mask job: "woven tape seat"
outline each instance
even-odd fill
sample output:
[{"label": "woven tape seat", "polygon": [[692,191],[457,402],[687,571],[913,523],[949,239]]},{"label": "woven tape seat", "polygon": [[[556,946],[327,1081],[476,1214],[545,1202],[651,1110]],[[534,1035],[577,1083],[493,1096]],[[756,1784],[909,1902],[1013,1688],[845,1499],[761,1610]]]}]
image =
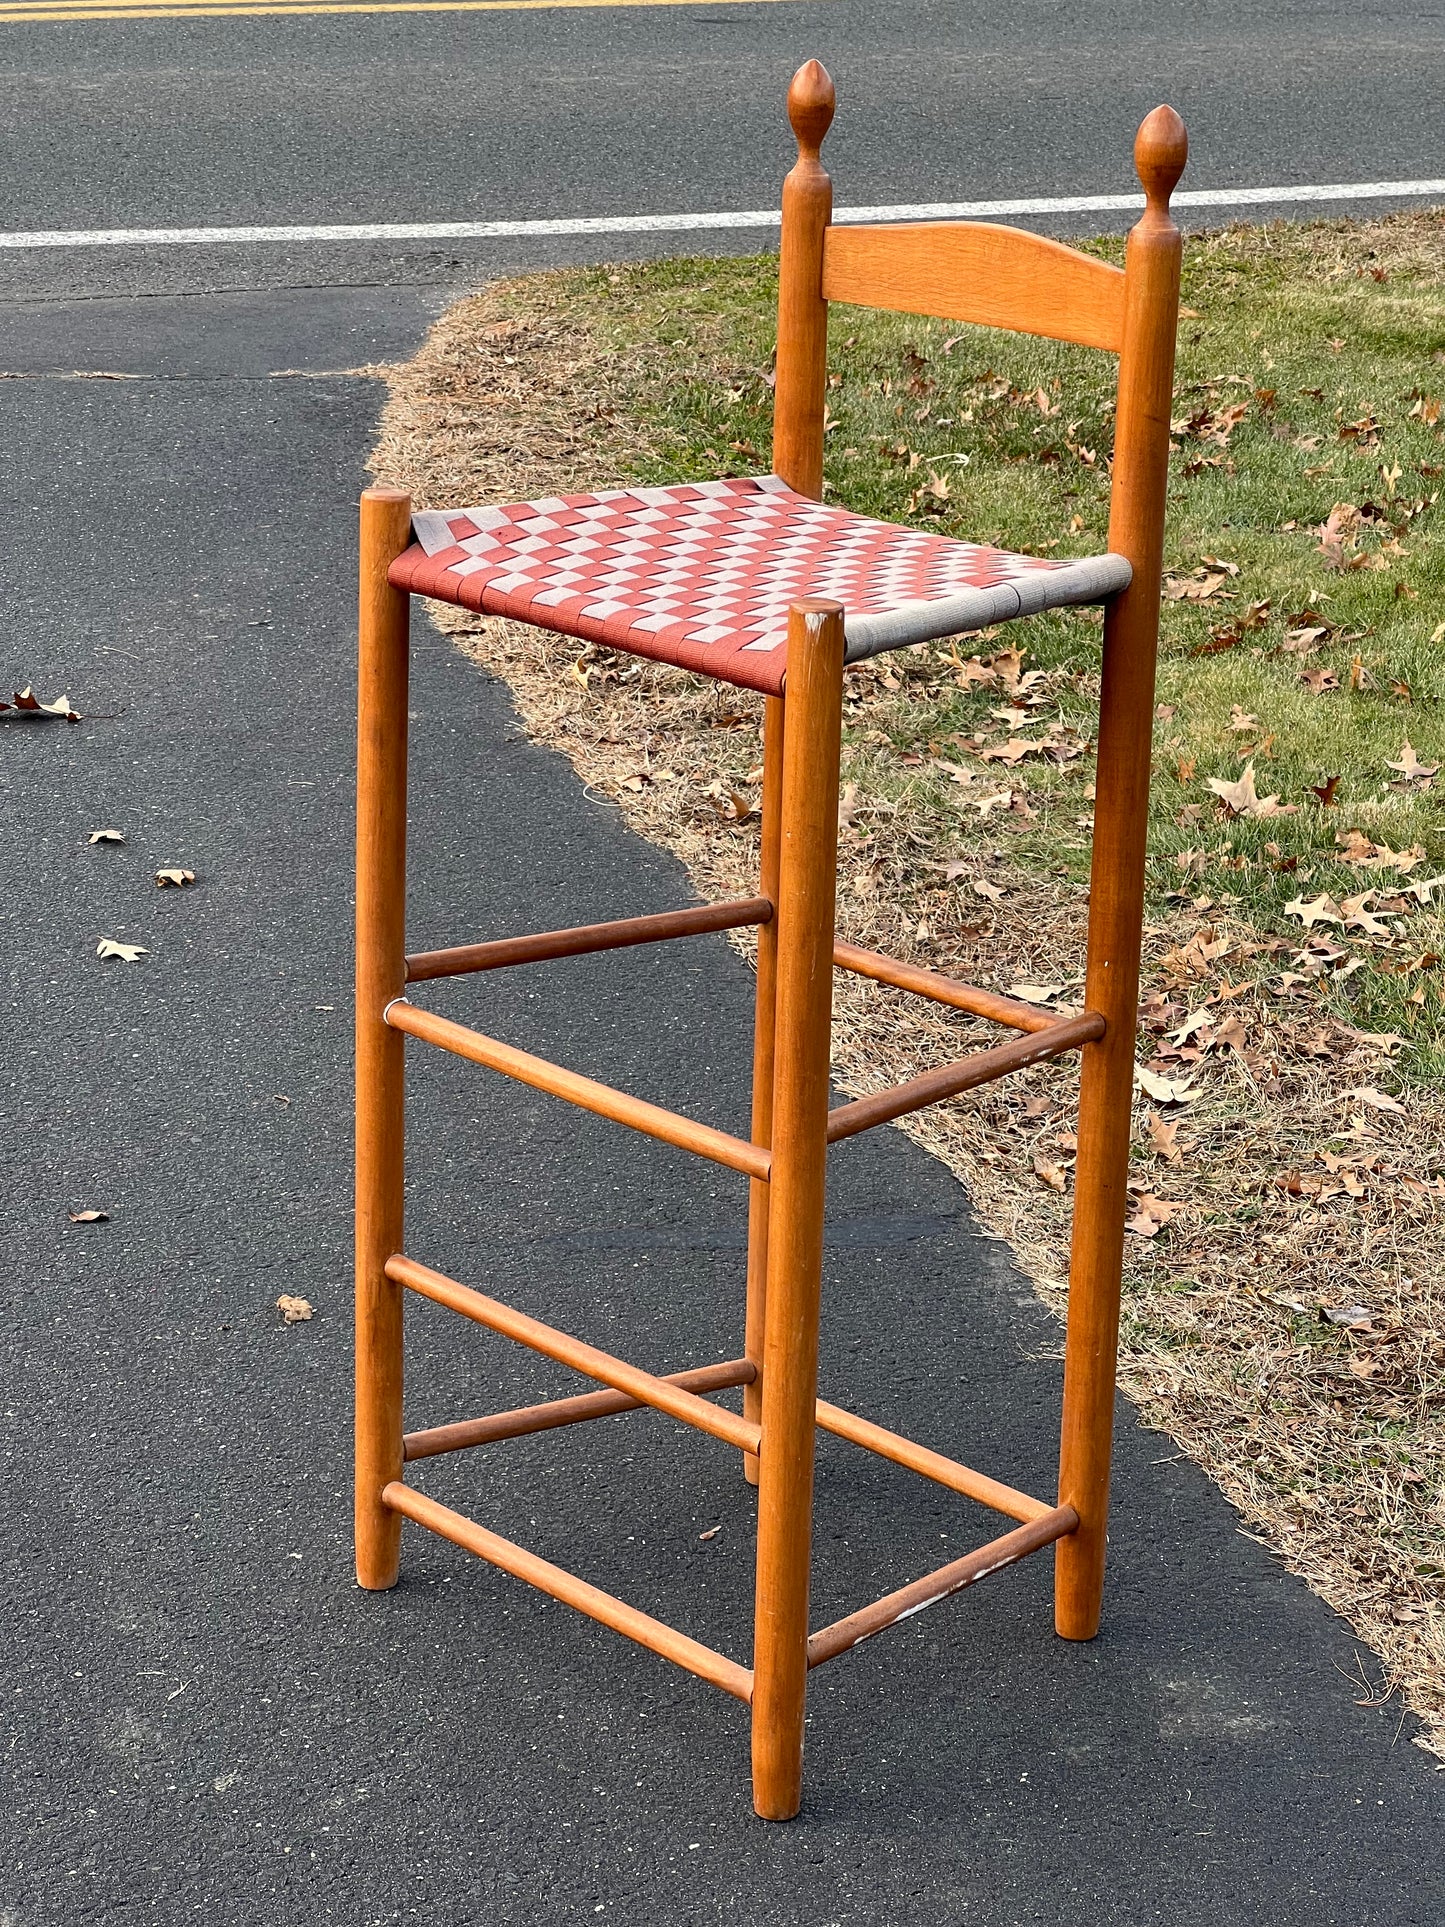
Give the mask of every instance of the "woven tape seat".
[{"label": "woven tape seat", "polygon": [[1130,563],[1114,554],[1062,561],[1027,556],[925,533],[818,503],[771,476],[607,491],[492,507],[416,513],[413,545],[391,564],[389,579],[395,587],[668,662],[774,695],[784,687],[788,606],[803,595],[835,597],[846,610],[846,660],[851,662],[920,641],[963,633],[1052,607],[1100,603],[1129,585]]}]

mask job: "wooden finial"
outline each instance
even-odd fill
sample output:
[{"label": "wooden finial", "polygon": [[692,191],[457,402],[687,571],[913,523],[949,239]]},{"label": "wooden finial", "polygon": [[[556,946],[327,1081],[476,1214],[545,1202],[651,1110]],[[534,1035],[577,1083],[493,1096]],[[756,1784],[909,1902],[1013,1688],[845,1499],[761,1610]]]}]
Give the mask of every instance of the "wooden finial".
[{"label": "wooden finial", "polygon": [[1149,212],[1167,215],[1170,197],[1185,167],[1188,153],[1187,133],[1183,121],[1171,106],[1161,104],[1147,116],[1137,134],[1134,149],[1135,169],[1145,191]]},{"label": "wooden finial", "polygon": [[832,79],[818,60],[810,59],[793,77],[788,94],[788,113],[797,141],[801,160],[816,160],[835,113],[836,93]]}]

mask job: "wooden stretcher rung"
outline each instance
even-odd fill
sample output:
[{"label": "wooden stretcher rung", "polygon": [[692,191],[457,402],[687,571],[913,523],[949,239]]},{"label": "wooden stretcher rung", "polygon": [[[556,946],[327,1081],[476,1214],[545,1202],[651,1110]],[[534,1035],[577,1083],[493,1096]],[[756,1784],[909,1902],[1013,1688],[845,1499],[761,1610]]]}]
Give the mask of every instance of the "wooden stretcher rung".
[{"label": "wooden stretcher rung", "polygon": [[1078,1514],[1071,1505],[1049,1509],[1033,1520],[817,1632],[808,1638],[808,1664],[811,1668],[852,1648],[863,1640],[915,1614],[1078,1529]]},{"label": "wooden stretcher rung", "polygon": [[748,1704],[752,1697],[753,1673],[704,1645],[397,1481],[384,1486],[380,1497],[385,1506],[668,1659]]},{"label": "wooden stretcher rung", "polygon": [[767,897],[760,897],[693,907],[634,918],[417,953],[406,958],[407,983],[598,952],[765,923],[771,920],[775,907]]},{"label": "wooden stretcher rung", "polygon": [[770,1153],[765,1149],[616,1090],[397,998],[386,1005],[383,1016],[387,1025],[592,1112],[756,1178],[767,1180],[771,1166]]},{"label": "wooden stretcher rung", "polygon": [[1096,1012],[1084,1012],[1073,1018],[1053,1021],[1047,1028],[986,1051],[975,1053],[904,1083],[834,1108],[829,1115],[827,1135],[830,1144],[1045,1060],[1103,1036],[1106,1020]]},{"label": "wooden stretcher rung", "polygon": [[834,965],[859,976],[905,990],[1025,1032],[1042,1032],[1059,1022],[1057,1014],[1015,999],[1006,998],[933,971],[905,963],[847,943],[834,942]]},{"label": "wooden stretcher rung", "polygon": [[385,1272],[388,1278],[498,1333],[526,1345],[572,1369],[752,1454],[759,1452],[761,1428],[662,1377],[654,1376],[501,1303],[399,1253],[386,1260]]},{"label": "wooden stretcher rung", "polygon": [[1028,1523],[1049,1515],[1054,1509],[1045,1503],[843,1409],[819,1400],[816,1407],[818,1427],[1019,1521]]},{"label": "wooden stretcher rung", "polygon": [[[404,1463],[458,1450],[641,1409],[643,1402],[620,1391],[604,1390],[446,1424],[406,1434],[403,1441]],[[754,1382],[758,1370],[753,1361],[743,1358],[666,1375],[664,1382],[698,1395]]]}]

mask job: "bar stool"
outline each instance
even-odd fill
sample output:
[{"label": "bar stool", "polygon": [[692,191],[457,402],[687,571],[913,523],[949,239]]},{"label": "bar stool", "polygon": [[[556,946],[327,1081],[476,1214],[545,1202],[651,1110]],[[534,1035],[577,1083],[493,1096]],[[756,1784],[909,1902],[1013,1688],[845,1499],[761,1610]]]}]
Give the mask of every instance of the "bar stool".
[{"label": "bar stool", "polygon": [[[787,100],[799,156],[784,185],[773,467],[767,476],[414,514],[404,493],[375,487],[362,496],[357,916],[356,1373],[356,1563],[361,1586],[383,1590],[397,1581],[402,1521],[409,1518],[707,1679],[751,1706],[754,1806],[764,1818],[791,1819],[801,1803],[805,1682],[810,1668],[1035,1550],[1054,1544],[1056,1631],[1078,1641],[1098,1630],[1104,1570],[1168,442],[1181,249],[1168,201],[1187,159],[1184,125],[1168,106],[1148,115],[1134,147],[1146,203],[1120,268],[1021,230],[974,224],[835,226],[820,149],[835,109],[831,79],[815,61],[795,75]],[[765,697],[761,875],[755,898],[407,956],[404,938],[408,617],[413,594],[453,602],[720,677]],[[841,690],[849,662],[1051,607],[1094,603],[1106,607],[1084,1013],[1066,1018],[834,940]],[[816,1396],[826,1156],[829,1143],[1076,1048],[1082,1068],[1060,1466],[1055,1500],[1034,1499]],[[732,1362],[654,1376],[482,1294],[403,1250],[403,1046],[408,1035],[723,1165],[750,1181],[744,1351]],[[1039,560],[907,529],[821,504],[827,319],[830,302],[869,305],[1028,332],[1117,353],[1119,377],[1108,553],[1080,561]],[[429,1498],[403,1478],[409,1461],[644,1406],[654,1407],[736,1448],[759,1493],[753,1664],[717,1652]],[[407,992],[430,979],[746,926],[758,929],[752,1128],[749,1142],[588,1079],[424,1009]],[[1014,1523],[1002,1537],[811,1633],[808,1614],[814,1439],[818,1426],[994,1508]],[[402,1420],[402,1297],[410,1289],[601,1384],[603,1390],[404,1435]],[[828,1108],[832,969],[840,967],[997,1022],[1017,1036],[879,1094]],[[741,1417],[707,1395],[741,1386]]]}]

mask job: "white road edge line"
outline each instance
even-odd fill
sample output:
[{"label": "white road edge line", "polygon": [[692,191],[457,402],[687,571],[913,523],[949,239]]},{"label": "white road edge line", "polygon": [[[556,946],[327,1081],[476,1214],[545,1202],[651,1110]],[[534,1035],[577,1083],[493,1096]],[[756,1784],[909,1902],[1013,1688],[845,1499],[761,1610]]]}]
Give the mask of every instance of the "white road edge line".
[{"label": "white road edge line", "polygon": [[[466,222],[18,231],[0,232],[0,249],[18,249],[333,242],[447,241],[778,228],[781,218],[776,210],[743,211]],[[1141,193],[845,207],[834,210],[839,223],[872,223],[1122,211],[1143,208]],[[1389,199],[1445,197],[1445,179],[1181,191],[1173,196],[1174,207],[1224,208]]]}]

